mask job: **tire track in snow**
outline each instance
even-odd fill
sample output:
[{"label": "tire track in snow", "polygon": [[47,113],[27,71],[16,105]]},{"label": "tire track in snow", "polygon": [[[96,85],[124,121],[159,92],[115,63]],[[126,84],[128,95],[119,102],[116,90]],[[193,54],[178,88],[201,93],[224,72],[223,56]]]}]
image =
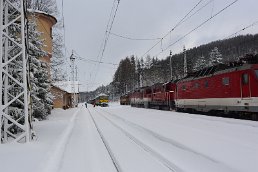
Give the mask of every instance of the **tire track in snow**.
[{"label": "tire track in snow", "polygon": [[122,170],[119,164],[114,155],[114,154],[111,149],[103,135],[96,122],[91,113],[89,109],[87,107],[87,109],[94,124],[98,133],[99,133],[101,139],[111,159],[113,164],[116,169],[117,172],[122,172]]},{"label": "tire track in snow", "polygon": [[142,142],[138,139],[132,135],[116,124],[111,120],[106,117],[100,112],[96,110],[95,110],[99,115],[100,116],[111,123],[112,125],[121,131],[126,136],[141,148],[145,151],[149,153],[151,155],[159,162],[169,169],[170,171],[175,172],[182,172],[184,171],[175,165],[175,164],[168,160],[160,154],[147,145]]}]

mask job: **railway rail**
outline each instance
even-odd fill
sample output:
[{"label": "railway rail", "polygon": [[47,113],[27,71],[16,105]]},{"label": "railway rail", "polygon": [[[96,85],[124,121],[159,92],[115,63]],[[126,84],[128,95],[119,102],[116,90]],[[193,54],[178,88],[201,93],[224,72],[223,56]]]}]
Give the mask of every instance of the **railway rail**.
[{"label": "railway rail", "polygon": [[[170,161],[168,160],[159,153],[154,150],[150,147],[135,137],[131,134],[115,123],[100,112],[96,110],[94,111],[98,113],[97,114],[103,118],[111,124],[116,128],[121,131],[124,135],[134,143],[148,154],[152,156],[155,159],[161,164],[166,167],[169,171],[174,172],[183,172],[183,170]],[[93,119],[95,118],[93,117],[92,117]]]},{"label": "railway rail", "polygon": [[218,163],[218,161],[208,156],[194,150],[186,146],[185,146],[174,140],[163,136],[159,134],[156,132],[150,130],[137,124],[127,120],[113,113],[107,112],[109,111],[101,110],[103,111],[111,116],[112,116],[122,121],[127,125],[134,128],[151,136],[163,142],[165,142],[172,146],[176,147],[184,151],[187,151],[202,157],[208,159],[213,162]]},{"label": "railway rail", "polygon": [[95,126],[100,137],[109,155],[115,168],[117,172],[122,172],[122,170],[112,151],[110,147],[103,134],[98,126],[98,125],[95,120],[92,114],[89,109],[87,109],[94,124],[94,126]]},{"label": "railway rail", "polygon": [[[100,115],[121,131],[143,149],[149,153],[153,156],[159,161],[172,171],[185,171],[184,167],[181,167],[177,164],[173,162],[173,156],[182,155],[186,158],[185,163],[188,164],[194,163],[190,160],[189,162],[187,159],[188,157],[192,157],[197,160],[194,162],[201,165],[203,163],[209,164],[215,169],[217,168],[218,171],[222,170],[231,171],[235,171],[232,168],[220,161],[201,152],[199,152],[172,139],[161,135],[158,133],[142,126],[127,120],[123,118],[118,115],[114,114],[102,109],[98,108],[97,110],[99,115]],[[161,143],[163,145],[162,148],[155,146],[155,143]],[[166,155],[166,151],[164,153],[164,149],[168,150],[169,157]],[[145,138],[150,138],[155,142],[153,145],[150,140]],[[173,155],[174,149],[177,153]],[[138,134],[134,133],[138,132]],[[184,158],[181,159],[184,160]]]}]

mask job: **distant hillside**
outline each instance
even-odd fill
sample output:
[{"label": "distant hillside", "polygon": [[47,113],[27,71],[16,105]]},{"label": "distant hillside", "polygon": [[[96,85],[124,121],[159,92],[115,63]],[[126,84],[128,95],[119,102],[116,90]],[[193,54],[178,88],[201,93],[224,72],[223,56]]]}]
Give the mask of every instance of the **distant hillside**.
[{"label": "distant hillside", "polygon": [[[160,60],[154,57],[147,56],[145,59],[140,59],[133,55],[121,60],[117,69],[114,75],[114,79],[109,85],[105,87],[103,86],[92,92],[83,97],[93,98],[97,94],[101,92],[108,94],[112,96],[117,97],[121,94],[139,87],[141,86],[145,86],[160,82],[166,82],[170,80],[170,57]],[[257,54],[258,50],[258,34],[253,35],[246,35],[238,36],[233,38],[221,40],[216,41],[186,50],[188,69],[189,72],[214,64],[214,59],[221,63],[225,63],[229,61],[233,61],[246,54],[249,53]],[[182,53],[176,54],[172,56],[173,76],[175,80],[183,76],[183,60],[184,56],[183,51]]]},{"label": "distant hillside", "polygon": [[[199,58],[203,56],[206,61],[208,61],[210,57],[211,50],[213,50],[216,46],[222,56],[223,62],[226,63],[224,62],[235,60],[244,55],[248,53],[255,53],[255,55],[258,51],[258,34],[254,34],[256,35],[252,35],[238,36],[233,38],[222,40],[215,41],[207,44],[192,48],[186,51],[187,58],[188,64],[188,70],[191,71],[193,70],[193,67]],[[181,53],[173,56],[173,62],[176,63],[176,74],[178,78],[180,75],[183,71],[183,53]],[[165,63],[169,63],[169,56],[165,61]]]}]

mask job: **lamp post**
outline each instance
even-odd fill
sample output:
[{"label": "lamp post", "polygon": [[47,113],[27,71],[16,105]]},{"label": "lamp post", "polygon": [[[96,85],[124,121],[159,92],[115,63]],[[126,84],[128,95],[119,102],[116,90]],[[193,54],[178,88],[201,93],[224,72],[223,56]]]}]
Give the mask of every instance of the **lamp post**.
[{"label": "lamp post", "polygon": [[76,104],[75,99],[75,65],[74,67],[75,58],[73,52],[72,53],[70,57],[71,65],[72,80],[72,107],[75,107]]},{"label": "lamp post", "polygon": [[172,71],[173,73],[172,68],[172,51],[170,49],[170,76],[171,82],[173,78],[172,74],[173,75]]}]

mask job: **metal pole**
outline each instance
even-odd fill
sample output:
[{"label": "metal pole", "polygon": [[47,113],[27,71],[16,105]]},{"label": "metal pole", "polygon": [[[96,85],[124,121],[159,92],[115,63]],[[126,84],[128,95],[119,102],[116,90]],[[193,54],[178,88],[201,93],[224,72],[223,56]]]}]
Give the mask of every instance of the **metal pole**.
[{"label": "metal pole", "polygon": [[[31,129],[29,123],[28,99],[27,80],[27,66],[26,43],[25,41],[26,37],[25,32],[26,20],[24,12],[25,7],[24,6],[24,0],[10,1],[4,0],[0,0],[0,82],[0,109],[0,121],[1,139],[4,135],[4,141],[7,142],[11,141],[16,142],[26,142],[30,141]],[[21,63],[19,75],[15,72],[15,66]],[[15,34],[12,28],[18,28]],[[18,118],[13,116],[18,116]],[[2,132],[2,128],[4,129]],[[10,137],[11,139],[7,139]]]},{"label": "metal pole", "polygon": [[173,78],[173,74],[172,71],[173,73],[172,68],[172,51],[170,49],[170,78],[172,82]]},{"label": "metal pole", "polygon": [[[0,81],[3,81],[2,73],[3,71],[3,63],[1,59],[2,59],[3,55],[3,45],[2,47],[3,43],[3,0],[0,0]],[[3,97],[2,92],[3,94],[2,90],[1,90],[0,91],[0,112],[1,110],[0,115],[0,145],[2,142],[2,134],[3,136],[2,127],[2,122],[3,116],[2,112],[3,108],[2,99]],[[0,89],[1,89],[2,89],[2,85],[0,85],[1,86]]]},{"label": "metal pole", "polygon": [[[5,77],[4,80],[4,104],[7,104],[8,102],[8,96],[7,94],[8,90],[7,92],[8,86],[8,77]],[[4,53],[4,62],[7,62],[8,61],[8,57],[9,43],[8,39],[5,39],[4,48],[5,52]],[[7,134],[8,126],[8,120],[4,120],[4,142],[7,142],[8,138]],[[9,16],[8,15],[9,6],[7,4],[5,7],[4,13],[5,11],[5,16]],[[5,17],[5,21],[4,22],[5,24],[8,23],[8,17]],[[4,110],[7,115],[8,113],[8,108],[7,108]],[[7,29],[6,32],[7,36],[9,33],[9,32]],[[8,72],[8,66],[7,64],[6,69]]]},{"label": "metal pole", "polygon": [[188,75],[187,74],[187,63],[186,50],[185,46],[183,47],[184,57],[184,76]]},{"label": "metal pole", "polygon": [[72,107],[75,107],[75,65],[74,67],[75,58],[72,50],[72,53],[70,57],[71,65],[72,84],[71,83],[72,87],[72,94],[71,92],[72,96]]},{"label": "metal pole", "polygon": [[77,97],[75,92],[74,95],[75,93],[75,104],[77,107],[79,100],[79,88],[78,75],[78,69],[76,64],[75,69],[75,73],[76,71],[75,75],[76,73],[75,78],[76,84],[74,83],[75,85],[73,86],[76,87],[74,86],[77,85],[76,88],[76,93],[78,91]]},{"label": "metal pole", "polygon": [[29,114],[28,110],[29,108],[28,103],[28,99],[27,82],[27,59],[26,54],[25,37],[25,22],[24,5],[24,0],[21,0],[21,26],[22,44],[22,48],[23,70],[23,75],[24,93],[24,108],[25,118],[25,122],[26,138],[26,142],[29,142],[30,138],[29,118]]}]

